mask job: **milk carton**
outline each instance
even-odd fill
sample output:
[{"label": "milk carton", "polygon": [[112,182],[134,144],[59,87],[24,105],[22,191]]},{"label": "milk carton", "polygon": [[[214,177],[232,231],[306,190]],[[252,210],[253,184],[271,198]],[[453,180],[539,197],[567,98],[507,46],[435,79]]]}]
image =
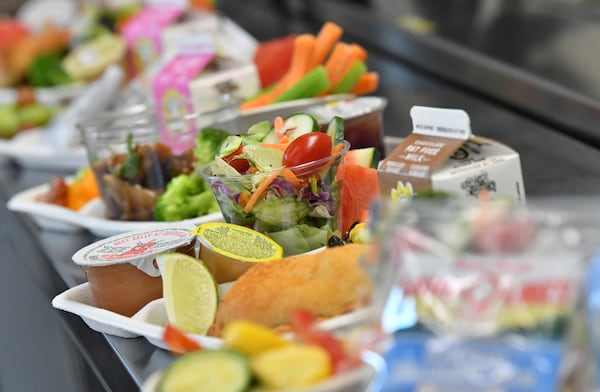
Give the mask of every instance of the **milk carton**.
[{"label": "milk carton", "polygon": [[478,198],[481,192],[485,190],[490,198],[507,197],[519,202],[525,202],[525,196],[519,154],[507,146],[490,139],[472,135],[469,116],[462,110],[414,106],[410,112],[413,123],[413,130],[383,161],[378,169],[379,178],[382,196],[397,199],[407,198],[414,193],[433,190],[450,193],[463,198]]}]

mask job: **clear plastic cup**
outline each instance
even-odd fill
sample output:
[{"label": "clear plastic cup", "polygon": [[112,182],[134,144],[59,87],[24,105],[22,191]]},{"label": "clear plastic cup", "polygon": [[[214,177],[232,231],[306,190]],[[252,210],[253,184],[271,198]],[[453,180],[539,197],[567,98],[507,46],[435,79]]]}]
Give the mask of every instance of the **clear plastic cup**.
[{"label": "clear plastic cup", "polygon": [[345,141],[343,150],[329,157],[297,166],[287,168],[297,174],[301,183],[300,187],[294,185],[281,174],[265,190],[252,209],[246,211],[240,196],[251,194],[257,185],[273,173],[261,173],[232,176],[223,176],[214,174],[212,163],[201,168],[199,172],[211,188],[226,222],[247,226],[267,235],[283,247],[284,255],[292,255],[307,252],[325,246],[329,237],[337,231],[340,200],[336,178],[337,169],[349,148],[349,143]]},{"label": "clear plastic cup", "polygon": [[190,112],[187,106],[178,107],[158,107],[148,104],[134,104],[121,108],[91,115],[81,120],[78,124],[87,153],[90,165],[93,169],[106,210],[107,219],[141,221],[152,221],[154,208],[157,199],[164,191],[170,180],[180,174],[189,174],[193,172],[195,159],[193,153],[197,132],[204,127],[218,127],[233,133],[239,130],[237,108],[240,101],[229,95],[218,95],[205,102],[199,101]]}]

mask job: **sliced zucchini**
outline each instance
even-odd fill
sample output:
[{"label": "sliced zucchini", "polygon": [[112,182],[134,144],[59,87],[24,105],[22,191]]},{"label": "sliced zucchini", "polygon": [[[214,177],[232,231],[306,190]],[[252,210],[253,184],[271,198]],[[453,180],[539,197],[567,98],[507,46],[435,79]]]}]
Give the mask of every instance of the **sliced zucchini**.
[{"label": "sliced zucchini", "polygon": [[343,143],[344,139],[344,132],[345,126],[344,119],[339,116],[335,116],[331,118],[331,119],[328,125],[326,132],[331,138],[332,146],[336,146]]},{"label": "sliced zucchini", "polygon": [[265,120],[257,123],[251,126],[248,130],[246,136],[249,139],[260,141],[262,141],[268,133],[272,131],[272,127],[269,121]]},{"label": "sliced zucchini", "polygon": [[241,392],[247,390],[253,377],[249,361],[246,356],[236,351],[222,349],[220,350],[206,350],[196,351],[182,356],[177,359],[164,371],[157,388],[157,392],[197,391],[208,392]]},{"label": "sliced zucchini", "polygon": [[283,155],[283,151],[277,149],[256,145],[248,145],[244,147],[244,152],[248,157],[261,172],[270,172],[280,168],[282,165]]},{"label": "sliced zucchini", "polygon": [[219,152],[217,156],[222,158],[226,157],[234,152],[242,145],[243,140],[242,136],[232,135],[226,138],[221,145]]},{"label": "sliced zucchini", "polygon": [[296,113],[289,116],[285,119],[282,132],[286,134],[289,142],[304,134],[312,132],[316,132],[320,130],[319,124],[315,117],[310,114],[306,113]]}]

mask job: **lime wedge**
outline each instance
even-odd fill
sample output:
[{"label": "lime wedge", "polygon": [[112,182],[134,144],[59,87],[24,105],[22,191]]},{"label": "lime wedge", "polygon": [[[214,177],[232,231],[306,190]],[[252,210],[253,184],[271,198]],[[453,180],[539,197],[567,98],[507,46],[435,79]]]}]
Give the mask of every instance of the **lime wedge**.
[{"label": "lime wedge", "polygon": [[165,253],[157,256],[157,261],[160,267],[163,283],[163,296],[169,322],[177,326],[185,332],[204,335],[214,320],[219,300],[218,287],[211,273],[202,262],[190,256],[179,253]]},{"label": "lime wedge", "polygon": [[258,169],[262,172],[270,172],[279,169],[282,165],[283,155],[283,151],[280,150],[259,145],[246,145],[244,148],[244,152],[248,157],[249,160],[253,162]]}]

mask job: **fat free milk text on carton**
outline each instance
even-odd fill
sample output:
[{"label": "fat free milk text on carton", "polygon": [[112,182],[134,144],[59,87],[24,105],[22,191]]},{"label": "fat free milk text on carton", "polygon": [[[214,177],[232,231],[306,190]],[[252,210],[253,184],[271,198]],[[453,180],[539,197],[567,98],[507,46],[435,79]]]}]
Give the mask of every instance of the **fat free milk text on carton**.
[{"label": "fat free milk text on carton", "polygon": [[507,197],[517,202],[525,202],[525,196],[519,154],[507,146],[491,139],[472,136],[469,115],[463,110],[414,106],[410,112],[413,123],[413,132],[397,146],[380,165],[378,171],[382,196],[397,199],[407,198],[414,193],[429,190],[447,192],[465,198],[477,198],[484,189],[491,198]]}]

